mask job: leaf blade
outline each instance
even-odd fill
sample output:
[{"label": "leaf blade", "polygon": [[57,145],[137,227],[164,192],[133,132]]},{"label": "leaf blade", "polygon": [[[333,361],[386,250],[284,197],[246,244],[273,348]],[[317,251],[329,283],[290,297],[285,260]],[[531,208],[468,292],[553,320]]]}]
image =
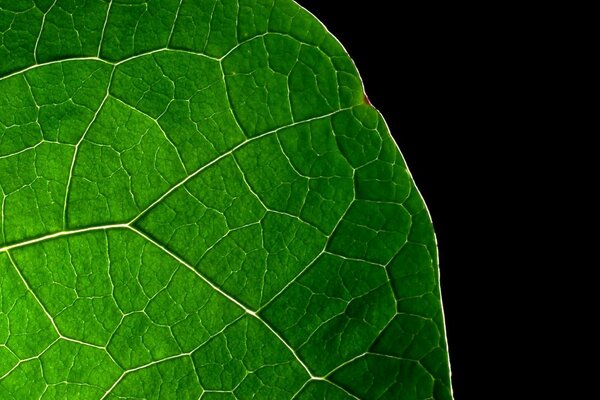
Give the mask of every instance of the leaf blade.
[{"label": "leaf blade", "polygon": [[[154,398],[319,398],[452,398],[440,296],[436,244],[430,217],[381,115],[365,101],[361,79],[343,47],[312,15],[292,1],[234,1],[228,0],[145,2],[122,0],[70,3],[59,1],[30,9],[24,0],[3,11],[13,22],[7,32],[18,37],[19,49],[0,45],[0,94],[0,187],[1,202],[0,256],[8,262],[0,312],[0,349],[5,355],[0,371],[0,395],[97,398],[139,397]],[[36,324],[24,325],[14,302],[21,292],[32,301]],[[37,326],[48,334],[36,345],[30,336]],[[59,364],[71,364],[71,368],[39,376]],[[27,388],[22,385],[26,376],[36,382]],[[46,388],[45,377],[56,384]],[[34,36],[21,33],[38,29]]]}]

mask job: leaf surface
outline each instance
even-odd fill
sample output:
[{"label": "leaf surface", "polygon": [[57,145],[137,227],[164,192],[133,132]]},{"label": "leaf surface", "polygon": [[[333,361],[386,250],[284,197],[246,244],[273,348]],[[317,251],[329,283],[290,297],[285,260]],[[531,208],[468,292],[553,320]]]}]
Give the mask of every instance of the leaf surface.
[{"label": "leaf surface", "polygon": [[367,101],[355,66],[341,45],[311,14],[289,0],[117,0],[112,1],[20,0],[0,3],[0,399],[452,399],[438,278],[436,244],[430,217],[381,115]]}]

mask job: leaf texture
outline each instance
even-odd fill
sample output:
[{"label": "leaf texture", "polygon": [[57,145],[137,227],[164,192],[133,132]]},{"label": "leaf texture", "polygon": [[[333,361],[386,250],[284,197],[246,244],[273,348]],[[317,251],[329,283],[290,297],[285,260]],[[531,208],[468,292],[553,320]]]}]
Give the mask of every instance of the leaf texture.
[{"label": "leaf texture", "polygon": [[346,51],[312,15],[290,0],[0,0],[0,399],[448,399],[452,397],[438,278],[436,245],[430,217],[381,115],[365,101],[361,80]]}]

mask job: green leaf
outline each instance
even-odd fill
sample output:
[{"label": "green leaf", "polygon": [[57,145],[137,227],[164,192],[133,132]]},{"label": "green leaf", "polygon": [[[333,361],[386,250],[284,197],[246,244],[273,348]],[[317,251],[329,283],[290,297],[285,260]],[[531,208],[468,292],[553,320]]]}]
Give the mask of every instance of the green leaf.
[{"label": "green leaf", "polygon": [[290,0],[0,0],[0,365],[0,398],[5,399],[421,399],[452,399],[440,296],[435,239],[429,215],[381,115],[366,102],[358,72],[343,48],[312,15]]}]

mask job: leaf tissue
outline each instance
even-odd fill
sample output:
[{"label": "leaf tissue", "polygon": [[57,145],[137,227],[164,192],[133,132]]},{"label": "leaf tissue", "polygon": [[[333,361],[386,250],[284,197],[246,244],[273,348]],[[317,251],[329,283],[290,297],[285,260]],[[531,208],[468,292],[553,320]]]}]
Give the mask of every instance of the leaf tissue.
[{"label": "leaf tissue", "polygon": [[436,245],[430,217],[381,115],[366,101],[358,71],[341,45],[312,15],[290,0],[0,0],[0,399],[185,399],[222,400],[245,399],[452,399],[438,277]]}]

